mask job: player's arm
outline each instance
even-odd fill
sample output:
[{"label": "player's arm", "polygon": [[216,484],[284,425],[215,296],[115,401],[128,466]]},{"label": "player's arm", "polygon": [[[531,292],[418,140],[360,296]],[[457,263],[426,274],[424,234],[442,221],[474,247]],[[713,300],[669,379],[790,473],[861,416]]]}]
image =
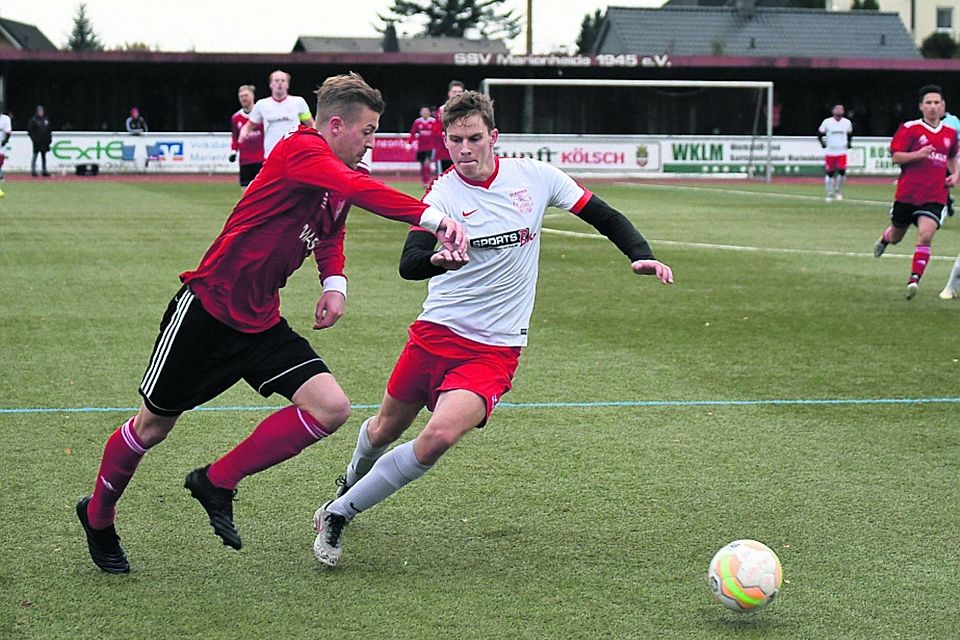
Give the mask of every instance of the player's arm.
[{"label": "player's arm", "polygon": [[822,148],[826,148],[825,133],[824,129],[819,129],[821,130],[818,130],[817,138]]},{"label": "player's arm", "polygon": [[[345,260],[344,247],[345,232],[346,228],[344,224],[336,233],[321,238],[314,250],[315,257],[323,290],[316,307],[314,329],[324,329],[332,326],[344,315],[347,290],[347,279],[344,273]],[[348,211],[344,210],[340,216],[346,216]]]},{"label": "player's arm", "polygon": [[401,256],[399,266],[399,272],[401,277],[407,280],[424,280],[460,268],[469,261],[466,255],[444,249],[436,251],[436,236],[427,230],[419,227],[413,227],[408,234]]},{"label": "player's arm", "polygon": [[299,119],[302,124],[311,127],[315,127],[315,121],[305,100],[301,98],[300,100],[302,104],[301,111],[299,114]]},{"label": "player's arm", "polygon": [[383,217],[421,226],[435,233],[447,250],[466,253],[467,238],[462,225],[445,214],[436,207],[430,206],[367,175],[349,168],[340,161],[305,146],[289,156],[287,177],[292,181],[308,187],[319,188],[339,193],[348,201]]},{"label": "player's arm", "polygon": [[609,239],[631,262],[631,267],[636,274],[655,275],[665,284],[673,282],[672,271],[668,266],[656,260],[648,243],[643,236],[626,217],[594,194],[590,198],[577,214],[583,220]]}]

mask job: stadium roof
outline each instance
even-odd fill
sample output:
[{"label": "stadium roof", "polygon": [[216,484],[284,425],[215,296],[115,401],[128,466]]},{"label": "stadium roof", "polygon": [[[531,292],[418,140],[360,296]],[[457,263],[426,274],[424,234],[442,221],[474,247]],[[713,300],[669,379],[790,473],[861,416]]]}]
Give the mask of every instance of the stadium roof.
[{"label": "stadium roof", "polygon": [[747,8],[666,6],[662,8],[641,8],[609,7],[601,22],[593,54],[667,54],[673,56],[729,56],[806,58],[917,59],[921,57],[909,33],[896,12],[854,11],[844,12],[813,9],[753,7]]},{"label": "stadium roof", "polygon": [[36,26],[2,18],[0,18],[0,39],[5,40],[14,48],[31,51],[52,50],[58,49]]},{"label": "stadium roof", "polygon": [[[474,39],[451,37],[417,37],[413,38],[397,38],[398,53],[481,53],[508,54],[509,50],[503,40]],[[294,45],[293,52],[324,53],[381,53],[385,51],[384,38],[301,36]]]}]

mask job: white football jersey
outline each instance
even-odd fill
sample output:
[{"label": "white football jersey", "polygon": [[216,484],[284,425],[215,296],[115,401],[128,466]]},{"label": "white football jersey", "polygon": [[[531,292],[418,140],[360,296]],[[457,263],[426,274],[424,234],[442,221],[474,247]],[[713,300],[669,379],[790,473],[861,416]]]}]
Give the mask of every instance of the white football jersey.
[{"label": "white football jersey", "polygon": [[848,135],[854,131],[850,120],[844,117],[839,120],[830,117],[823,120],[819,128],[819,132],[824,135],[826,144],[825,151],[827,155],[846,155],[848,151]]},{"label": "white football jersey", "polygon": [[258,100],[249,114],[249,120],[255,124],[263,123],[263,136],[264,158],[268,157],[272,149],[287,132],[297,127],[301,122],[301,114],[310,115],[310,110],[305,100],[298,96],[289,95],[282,101],[275,100],[272,96]]},{"label": "white football jersey", "polygon": [[463,224],[468,235],[470,262],[460,269],[432,277],[419,319],[446,326],[459,335],[484,344],[502,346],[525,346],[535,297],[542,225],[546,209],[551,206],[578,213],[591,194],[560,170],[546,163],[528,158],[496,159],[497,167],[492,177],[482,184],[466,179],[454,170],[448,171],[437,178],[423,200]]}]

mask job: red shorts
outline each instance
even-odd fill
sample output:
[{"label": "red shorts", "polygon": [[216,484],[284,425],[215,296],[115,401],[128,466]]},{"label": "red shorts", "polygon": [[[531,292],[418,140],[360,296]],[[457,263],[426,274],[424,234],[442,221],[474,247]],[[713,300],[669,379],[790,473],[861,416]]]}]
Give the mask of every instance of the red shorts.
[{"label": "red shorts", "polygon": [[824,167],[826,172],[833,172],[839,170],[847,170],[847,154],[841,155],[826,155],[824,161]]},{"label": "red shorts", "polygon": [[410,338],[403,349],[387,385],[387,394],[400,401],[411,404],[424,404],[430,411],[434,411],[440,392],[458,389],[472,391],[483,399],[486,407],[485,423],[500,400],[512,387],[512,382],[522,348],[486,345],[460,336],[444,326],[424,321],[416,321],[409,329]]}]

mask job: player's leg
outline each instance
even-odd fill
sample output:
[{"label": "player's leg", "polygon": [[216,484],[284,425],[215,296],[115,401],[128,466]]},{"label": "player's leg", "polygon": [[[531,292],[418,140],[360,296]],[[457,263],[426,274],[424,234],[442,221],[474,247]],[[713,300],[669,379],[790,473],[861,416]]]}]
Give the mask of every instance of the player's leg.
[{"label": "player's leg", "polygon": [[343,476],[337,480],[339,486],[337,497],[342,495],[370,470],[375,463],[414,421],[424,405],[424,401],[403,402],[385,392],[382,402],[376,414],[364,421],[360,428],[354,453]]},{"label": "player's leg", "polygon": [[[916,296],[919,290],[919,283],[930,260],[932,239],[940,225],[940,212],[929,212],[925,209],[918,212],[916,222],[918,229],[917,243],[913,256],[911,267],[911,273],[904,296],[909,300]],[[928,208],[937,208],[924,205]],[[945,205],[939,205],[940,209]]]},{"label": "player's leg", "polygon": [[239,549],[242,543],[233,519],[232,502],[240,480],[298,455],[301,451],[336,431],[348,418],[350,411],[349,400],[325,364],[306,340],[294,332],[283,319],[279,324],[259,334],[243,334],[241,341],[243,359],[237,365],[243,369],[243,378],[265,398],[277,392],[293,403],[265,417],[250,435],[212,464],[194,469],[186,477],[184,485],[206,510],[215,534],[228,546]]},{"label": "player's leg", "polygon": [[424,429],[415,439],[395,447],[378,459],[369,471],[342,496],[320,508],[315,515],[315,527],[318,533],[313,552],[319,561],[329,566],[337,566],[342,550],[342,529],[355,515],[380,503],[400,489],[428,472],[439,458],[467,433],[483,423],[488,415],[485,400],[473,392],[463,389],[455,389],[441,394],[434,412]]},{"label": "player's leg", "polygon": [[39,152],[34,150],[31,157],[31,173],[32,177],[37,177],[38,175],[36,168],[36,163]]},{"label": "player's leg", "polygon": [[5,175],[2,170],[3,165],[5,161],[5,153],[0,149],[0,197],[3,197],[5,195],[2,189],[3,183],[5,179]]},{"label": "player's leg", "polygon": [[956,298],[960,289],[960,256],[958,256],[954,263],[947,281],[945,288],[940,292],[939,297],[942,299],[952,299]]},{"label": "player's leg", "polygon": [[165,439],[174,426],[178,416],[162,416],[155,414],[142,405],[137,415],[127,421],[109,437],[105,446],[92,495],[81,498],[77,505],[77,514],[85,533],[91,558],[98,567],[109,573],[126,573],[131,569],[115,528],[116,505],[137,469],[142,458],[150,448]]},{"label": "player's leg", "polygon": [[894,202],[890,210],[890,217],[891,223],[884,231],[881,236],[874,245],[874,256],[878,258],[882,256],[888,245],[899,243],[903,238],[907,230],[913,222],[913,214],[917,207],[904,202]]},{"label": "player's leg", "polygon": [[836,175],[834,185],[834,196],[836,200],[841,201],[843,200],[843,196],[842,192],[845,180],[845,175],[847,167],[847,155],[842,155],[837,158]]},{"label": "player's leg", "polygon": [[834,198],[834,172],[828,169],[827,169],[824,176],[825,198],[827,202],[832,202]]}]

